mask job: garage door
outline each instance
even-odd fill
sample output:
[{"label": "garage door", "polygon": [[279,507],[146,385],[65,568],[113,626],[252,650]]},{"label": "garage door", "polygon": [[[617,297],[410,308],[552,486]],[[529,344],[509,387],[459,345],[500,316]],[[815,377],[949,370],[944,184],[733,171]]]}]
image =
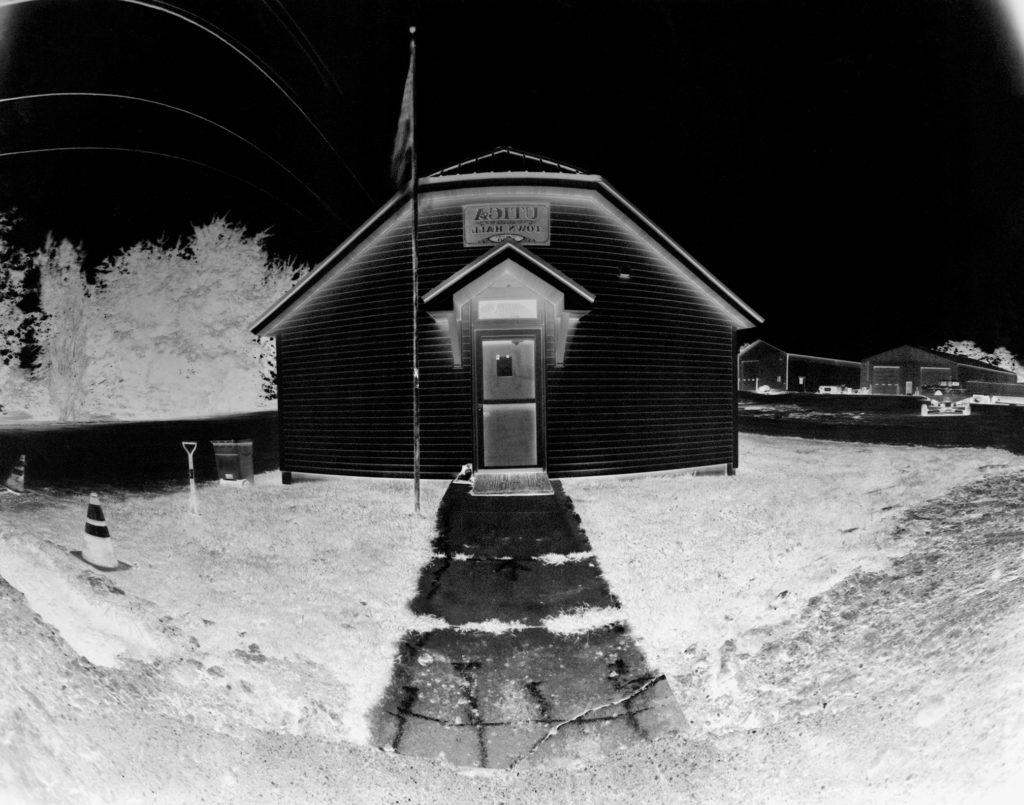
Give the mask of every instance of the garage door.
[{"label": "garage door", "polygon": [[872,370],[872,392],[876,394],[900,394],[900,367],[896,366],[875,366]]},{"label": "garage door", "polygon": [[951,370],[947,367],[921,367],[921,387],[944,385],[942,384],[948,384],[951,378]]},{"label": "garage door", "polygon": [[757,388],[759,361],[741,361],[740,386],[741,390],[755,391]]}]

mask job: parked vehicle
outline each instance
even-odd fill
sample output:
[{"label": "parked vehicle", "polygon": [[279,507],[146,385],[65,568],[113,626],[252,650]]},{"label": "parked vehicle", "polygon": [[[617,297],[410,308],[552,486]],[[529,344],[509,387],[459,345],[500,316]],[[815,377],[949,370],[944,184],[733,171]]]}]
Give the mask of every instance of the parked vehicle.
[{"label": "parked vehicle", "polygon": [[933,398],[922,404],[921,409],[922,416],[946,415],[955,415],[966,416],[971,414],[971,399],[954,399],[951,395]]},{"label": "parked vehicle", "polygon": [[951,381],[939,385],[923,386],[921,389],[921,394],[929,399],[961,401],[973,397],[972,393],[955,381]]}]

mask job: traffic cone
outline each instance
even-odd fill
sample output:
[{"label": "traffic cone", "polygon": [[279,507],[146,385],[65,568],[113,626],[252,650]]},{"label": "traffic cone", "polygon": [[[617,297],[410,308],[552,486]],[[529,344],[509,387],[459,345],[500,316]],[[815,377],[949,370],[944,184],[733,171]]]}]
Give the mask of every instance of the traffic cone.
[{"label": "traffic cone", "polygon": [[108,570],[114,570],[119,568],[119,564],[115,557],[109,531],[96,493],[92,493],[90,497],[84,534],[84,549],[82,553],[82,559],[98,568]]},{"label": "traffic cone", "polygon": [[26,457],[22,453],[14,466],[4,485],[6,489],[17,494],[22,494],[25,490],[24,482],[25,476]]}]

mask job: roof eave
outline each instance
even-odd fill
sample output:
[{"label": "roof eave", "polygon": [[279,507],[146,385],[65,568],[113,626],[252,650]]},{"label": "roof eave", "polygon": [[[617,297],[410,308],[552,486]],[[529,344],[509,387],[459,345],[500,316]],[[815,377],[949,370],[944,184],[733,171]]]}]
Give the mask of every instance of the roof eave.
[{"label": "roof eave", "polygon": [[[597,174],[564,174],[544,172],[489,172],[476,174],[459,174],[425,177],[418,182],[421,191],[448,189],[478,185],[509,184],[540,184],[551,186],[595,188],[627,214],[688,268],[733,311],[733,323],[740,329],[747,329],[763,323],[764,319],[634,205]],[[380,226],[383,221],[399,212],[410,198],[408,190],[395,195],[334,250],[292,291],[265,311],[250,328],[258,336],[273,335],[280,318],[329,272],[338,259]]]},{"label": "roof eave", "polygon": [[539,274],[555,281],[591,305],[595,301],[596,296],[543,259],[513,243],[507,243],[495,247],[481,255],[462,269],[456,272],[421,297],[424,303],[428,304],[441,295],[459,286],[482,266],[508,259],[533,266]]},{"label": "roof eave", "polygon": [[738,357],[746,353],[758,345],[762,344],[779,352],[783,352],[783,351],[763,339],[757,339],[742,349],[737,353]]},{"label": "roof eave", "polygon": [[684,262],[725,301],[739,313],[747,329],[764,323],[764,318],[750,307],[670,236],[613,187],[599,177],[599,187],[606,195],[638,221],[654,235],[672,252]]},{"label": "roof eave", "polygon": [[558,186],[596,188],[617,206],[625,212],[651,234],[676,257],[685,264],[739,314],[738,324],[742,330],[763,324],[764,319],[717,278],[669,235],[598,174],[560,174],[540,172],[519,172],[513,173],[489,172],[485,173],[427,177],[420,185],[453,188],[500,182],[507,184],[531,184],[535,183]]},{"label": "roof eave", "polygon": [[863,362],[845,359],[833,358],[822,356],[817,356],[795,353],[786,353],[792,358],[800,358],[817,361],[829,361],[835,363],[846,364],[852,367],[855,366],[860,367]]},{"label": "roof eave", "polygon": [[945,353],[911,344],[905,343],[901,345],[865,358],[862,363],[874,363],[877,358],[900,349],[912,349],[957,365],[969,368],[976,368],[998,372],[1017,377],[1015,372],[990,364],[953,353]]},{"label": "roof eave", "polygon": [[267,308],[250,327],[250,331],[259,336],[273,335],[274,326],[282,315],[319,282],[323,275],[332,269],[338,258],[351,249],[379,227],[381,223],[399,212],[411,196],[410,191],[405,190],[393,196],[324,259],[294,288],[290,292]]}]

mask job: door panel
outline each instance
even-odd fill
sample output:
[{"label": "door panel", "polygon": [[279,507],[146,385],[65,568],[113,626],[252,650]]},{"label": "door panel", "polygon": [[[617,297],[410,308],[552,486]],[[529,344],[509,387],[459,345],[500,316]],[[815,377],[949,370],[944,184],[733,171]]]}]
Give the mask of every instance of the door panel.
[{"label": "door panel", "polygon": [[477,363],[479,464],[481,468],[535,467],[540,465],[540,424],[538,371],[541,365],[539,335],[534,332],[527,334],[478,335]]},{"label": "door panel", "polygon": [[758,382],[759,361],[754,360],[752,361],[741,361],[741,382],[740,386],[741,390],[757,391]]},{"label": "door panel", "polygon": [[951,371],[949,368],[937,367],[921,367],[921,386],[937,386],[941,384],[948,384],[951,379]]},{"label": "door panel", "polygon": [[483,468],[537,466],[537,414],[535,402],[524,403],[485,403],[482,411]]},{"label": "door panel", "polygon": [[900,367],[874,366],[872,374],[872,392],[876,394],[900,394]]}]

